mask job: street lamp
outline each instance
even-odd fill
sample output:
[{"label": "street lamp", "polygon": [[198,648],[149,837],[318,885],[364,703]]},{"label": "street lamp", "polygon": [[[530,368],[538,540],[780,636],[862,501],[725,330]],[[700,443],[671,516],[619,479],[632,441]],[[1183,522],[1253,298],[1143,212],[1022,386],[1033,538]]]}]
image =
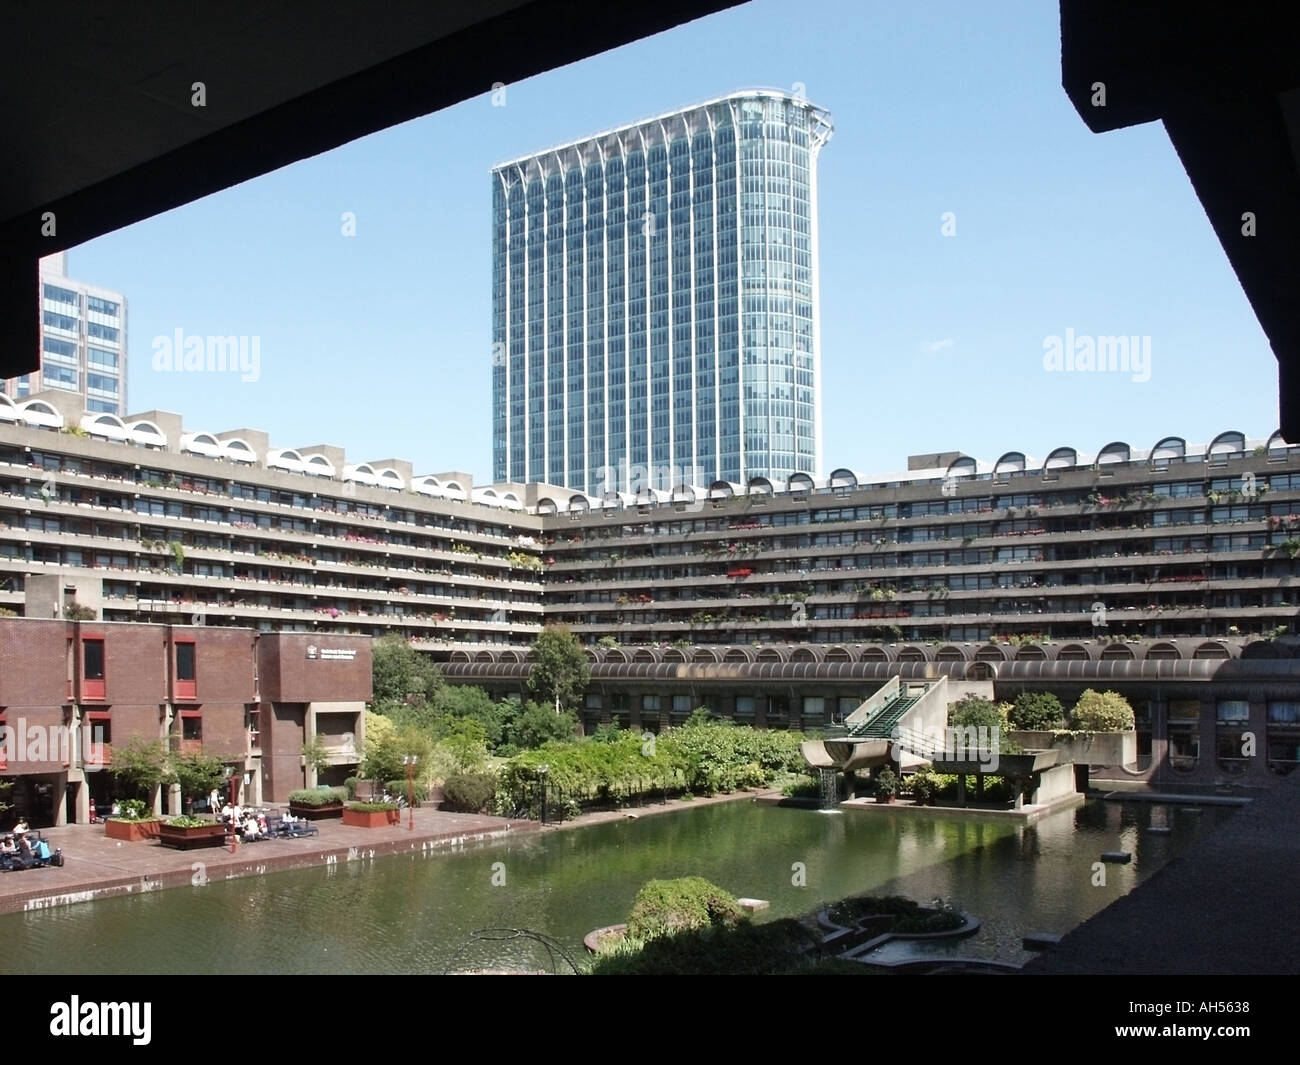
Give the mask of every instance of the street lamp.
[{"label": "street lamp", "polygon": [[408,825],[408,831],[414,831],[414,775],[415,767],[418,761],[418,755],[406,755],[403,760],[406,770],[408,797],[409,820]]},{"label": "street lamp", "polygon": [[537,771],[541,784],[542,795],[541,796],[541,825],[547,824],[547,791],[546,778],[549,771],[549,764],[542,764],[537,767]]}]

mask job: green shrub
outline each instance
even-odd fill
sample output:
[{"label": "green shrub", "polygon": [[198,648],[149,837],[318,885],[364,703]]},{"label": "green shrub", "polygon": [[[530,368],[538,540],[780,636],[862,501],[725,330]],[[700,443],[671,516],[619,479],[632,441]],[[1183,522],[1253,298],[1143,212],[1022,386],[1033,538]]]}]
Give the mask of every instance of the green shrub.
[{"label": "green shrub", "polygon": [[496,791],[497,779],[491,774],[472,774],[464,773],[447,777],[443,785],[444,801],[443,808],[459,812],[478,813],[486,809],[491,802]]},{"label": "green shrub", "polygon": [[899,790],[899,782],[897,777],[890,768],[886,767],[874,774],[873,781],[876,796],[886,798],[896,795]]},{"label": "green shrub", "polygon": [[928,800],[934,796],[938,788],[938,778],[929,767],[923,767],[912,774],[906,779],[905,784],[908,791],[918,800]]},{"label": "green shrub", "polygon": [[320,787],[309,789],[299,789],[290,792],[288,797],[291,804],[315,808],[348,801],[349,796],[347,787]]},{"label": "green shrub", "polygon": [[[599,955],[592,964],[592,973],[598,975],[755,975],[799,974],[817,971],[816,950],[821,937],[790,917],[758,924],[746,921],[731,927],[709,927],[643,942],[630,937]],[[845,971],[854,975],[871,973],[870,967],[847,961]]]},{"label": "green shrub", "polygon": [[358,777],[349,777],[345,779],[344,786],[347,800],[354,800],[356,797],[356,792],[358,781]]},{"label": "green shrub", "polygon": [[1005,729],[1007,722],[1001,710],[990,700],[977,696],[968,696],[949,705],[948,714],[948,726],[978,726]]},{"label": "green shrub", "polygon": [[1124,697],[1112,691],[1100,693],[1090,689],[1082,693],[1071,714],[1071,727],[1077,730],[1107,732],[1132,730],[1135,726],[1135,719],[1132,707]]},{"label": "green shrub", "polygon": [[371,802],[355,801],[348,804],[348,808],[357,812],[391,812],[399,809],[396,803],[386,802]]},{"label": "green shrub", "polygon": [[143,800],[135,799],[126,799],[119,802],[121,820],[137,820],[144,819],[148,815],[149,807]]},{"label": "green shrub", "polygon": [[782,787],[782,795],[791,798],[816,798],[820,796],[820,788],[818,779],[808,775],[798,775],[787,781]]},{"label": "green shrub", "polygon": [[644,942],[685,931],[698,930],[711,927],[734,927],[747,919],[746,915],[732,895],[701,877],[685,877],[673,880],[653,880],[644,885],[637,895],[628,919],[628,937]]},{"label": "green shrub", "polygon": [[1008,715],[1011,724],[1018,729],[1034,731],[1055,729],[1064,720],[1065,711],[1057,696],[1049,692],[1033,692],[1025,691],[1017,696]]},{"label": "green shrub", "polygon": [[[389,781],[384,784],[390,795],[399,795],[409,800],[408,783],[403,779]],[[425,785],[417,781],[411,785],[415,803],[421,803],[428,800],[429,790]]]},{"label": "green shrub", "polygon": [[215,822],[211,820],[181,815],[183,816],[174,816],[166,819],[165,824],[169,826],[182,828],[189,827],[200,827],[213,825]]}]

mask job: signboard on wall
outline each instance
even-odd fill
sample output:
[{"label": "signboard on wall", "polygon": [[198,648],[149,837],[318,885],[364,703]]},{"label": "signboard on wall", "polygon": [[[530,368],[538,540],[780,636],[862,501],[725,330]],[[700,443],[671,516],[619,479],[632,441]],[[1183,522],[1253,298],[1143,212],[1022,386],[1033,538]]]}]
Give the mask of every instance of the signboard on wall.
[{"label": "signboard on wall", "polygon": [[308,645],[306,657],[311,660],[354,661],[357,653],[356,649],[342,648],[318,647],[314,645]]}]

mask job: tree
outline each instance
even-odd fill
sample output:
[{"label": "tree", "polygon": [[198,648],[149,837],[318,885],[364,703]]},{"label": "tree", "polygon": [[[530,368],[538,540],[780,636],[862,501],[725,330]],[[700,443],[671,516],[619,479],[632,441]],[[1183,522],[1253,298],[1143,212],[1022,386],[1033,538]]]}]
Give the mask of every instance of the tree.
[{"label": "tree", "polygon": [[969,695],[949,705],[948,714],[948,725],[953,726],[972,726],[1005,729],[1007,721],[999,707],[990,700],[979,696]]},{"label": "tree", "polygon": [[577,733],[578,721],[576,715],[571,711],[556,712],[551,705],[530,700],[519,714],[511,721],[509,729],[509,741],[519,749],[530,749],[540,747],[548,741],[561,741],[573,739]]},{"label": "tree", "polygon": [[578,640],[565,625],[548,625],[538,636],[533,646],[535,660],[528,679],[529,690],[552,704],[557,713],[564,707],[572,707],[582,695],[590,680],[589,661]]},{"label": "tree", "polygon": [[366,779],[386,782],[404,778],[406,774],[405,757],[415,754],[423,775],[431,765],[431,756],[433,752],[433,742],[429,735],[415,728],[408,727],[400,729],[378,730],[376,734],[367,734],[364,759],[361,768],[361,775]]},{"label": "tree", "polygon": [[128,792],[127,796],[151,800],[154,789],[171,780],[171,770],[166,746],[162,740],[147,741],[138,737],[132,737],[124,743],[114,745],[111,771],[116,784]]},{"label": "tree", "polygon": [[419,702],[434,695],[443,685],[442,673],[433,662],[410,646],[404,638],[396,634],[389,634],[375,641],[372,646],[372,700],[373,704]]},{"label": "tree", "polygon": [[1088,689],[1081,694],[1071,714],[1071,724],[1074,729],[1103,732],[1132,730],[1135,726],[1134,712],[1128,701],[1121,695],[1112,691],[1101,693]]},{"label": "tree", "polygon": [[1009,714],[1010,723],[1018,729],[1029,730],[1048,730],[1056,728],[1061,724],[1065,716],[1064,708],[1057,696],[1049,692],[1036,692],[1024,691],[1017,696]]},{"label": "tree", "polygon": [[311,739],[303,744],[301,752],[307,766],[318,774],[330,767],[331,763],[331,752],[322,742],[319,736],[314,735]]},{"label": "tree", "polygon": [[213,756],[204,754],[200,751],[192,751],[173,761],[170,777],[180,784],[184,805],[197,797],[206,795],[221,784],[225,777],[225,766],[221,760]]}]

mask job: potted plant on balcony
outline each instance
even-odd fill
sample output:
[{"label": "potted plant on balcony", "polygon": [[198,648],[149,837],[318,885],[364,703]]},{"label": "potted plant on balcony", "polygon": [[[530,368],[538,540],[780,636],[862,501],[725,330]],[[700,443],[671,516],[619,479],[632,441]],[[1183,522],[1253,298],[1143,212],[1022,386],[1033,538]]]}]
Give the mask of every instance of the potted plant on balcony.
[{"label": "potted plant on balcony", "polygon": [[897,777],[887,765],[874,776],[876,802],[881,803],[894,803],[899,789],[899,782]]},{"label": "potted plant on balcony", "polygon": [[348,790],[344,787],[332,787],[325,786],[312,789],[299,789],[289,793],[289,807],[291,815],[310,820],[342,817]]},{"label": "potted plant on balcony", "polygon": [[376,828],[400,823],[400,811],[396,803],[388,802],[358,802],[347,803],[342,812],[343,824],[355,827]]}]

